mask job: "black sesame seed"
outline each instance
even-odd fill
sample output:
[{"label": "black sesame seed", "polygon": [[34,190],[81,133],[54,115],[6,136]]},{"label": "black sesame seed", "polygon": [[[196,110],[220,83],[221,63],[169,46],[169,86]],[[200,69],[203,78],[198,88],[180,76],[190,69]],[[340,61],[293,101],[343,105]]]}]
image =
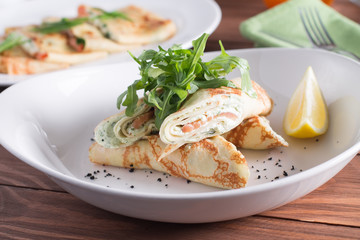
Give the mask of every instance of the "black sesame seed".
[{"label": "black sesame seed", "polygon": [[162,179],[160,178],[157,179],[158,182],[162,182]]},{"label": "black sesame seed", "polygon": [[257,179],[260,179],[261,177],[262,176],[258,175]]},{"label": "black sesame seed", "polygon": [[251,166],[251,168],[254,168],[254,166]]},{"label": "black sesame seed", "polygon": [[165,187],[168,187],[168,184],[165,184]]},{"label": "black sesame seed", "polygon": [[291,170],[295,170],[294,164],[293,166],[292,164]]},{"label": "black sesame seed", "polygon": [[105,169],[103,171],[104,173],[107,172]]},{"label": "black sesame seed", "polygon": [[190,182],[191,184],[191,180],[187,180],[188,185]]},{"label": "black sesame seed", "polygon": [[91,175],[93,174],[89,173],[84,177],[88,177],[93,176]]},{"label": "black sesame seed", "polygon": [[258,168],[256,171],[257,172],[259,172]]},{"label": "black sesame seed", "polygon": [[269,161],[272,160],[272,157],[269,157],[268,159]]},{"label": "black sesame seed", "polygon": [[133,164],[130,164],[130,167],[133,168]]},{"label": "black sesame seed", "polygon": [[90,138],[90,141],[94,142],[96,140],[94,138]]},{"label": "black sesame seed", "polygon": [[275,179],[279,179],[279,176],[276,176]]},{"label": "black sesame seed", "polygon": [[288,176],[288,173],[285,171],[283,171],[283,175],[286,176]]},{"label": "black sesame seed", "polygon": [[134,185],[132,185],[129,187],[133,189],[134,187]]},{"label": "black sesame seed", "polygon": [[319,142],[319,139],[314,140],[317,142]]},{"label": "black sesame seed", "polygon": [[93,176],[91,176],[90,179],[93,180],[96,178]]},{"label": "black sesame seed", "polygon": [[136,169],[132,168],[130,169],[129,170],[130,174],[131,173],[135,171],[135,170]]},{"label": "black sesame seed", "polygon": [[264,168],[263,171],[266,171],[268,169]]}]

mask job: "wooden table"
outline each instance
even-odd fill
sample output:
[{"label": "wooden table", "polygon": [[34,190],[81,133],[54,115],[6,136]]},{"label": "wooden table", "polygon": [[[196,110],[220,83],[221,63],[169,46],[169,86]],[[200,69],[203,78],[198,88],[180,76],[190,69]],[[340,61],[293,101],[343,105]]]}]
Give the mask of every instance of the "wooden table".
[{"label": "wooden table", "polygon": [[[92,206],[74,197],[63,190],[42,173],[23,163],[0,146],[0,239],[172,239],[327,239],[360,239],[360,155],[356,156],[340,173],[324,185],[308,195],[291,203],[277,209],[241,219],[217,223],[188,225],[153,222],[129,218],[111,213]],[[223,11],[223,17],[220,25],[210,38],[206,51],[219,50],[218,41],[220,38],[227,49],[248,48],[254,46],[251,42],[245,39],[239,34],[238,25],[248,18],[266,10],[261,0],[217,0]],[[333,7],[340,12],[356,22],[360,22],[360,8],[346,0],[335,0]]]}]

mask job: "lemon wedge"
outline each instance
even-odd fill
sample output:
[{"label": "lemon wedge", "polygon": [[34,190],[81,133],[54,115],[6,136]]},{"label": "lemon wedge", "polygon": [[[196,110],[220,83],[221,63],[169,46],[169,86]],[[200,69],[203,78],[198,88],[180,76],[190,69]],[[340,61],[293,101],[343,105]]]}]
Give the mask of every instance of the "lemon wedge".
[{"label": "lemon wedge", "polygon": [[327,106],[313,70],[311,66],[307,68],[307,69],[301,81],[297,87],[290,100],[284,117],[283,126],[286,134],[298,138],[311,138],[325,133],[328,128],[328,113]]}]

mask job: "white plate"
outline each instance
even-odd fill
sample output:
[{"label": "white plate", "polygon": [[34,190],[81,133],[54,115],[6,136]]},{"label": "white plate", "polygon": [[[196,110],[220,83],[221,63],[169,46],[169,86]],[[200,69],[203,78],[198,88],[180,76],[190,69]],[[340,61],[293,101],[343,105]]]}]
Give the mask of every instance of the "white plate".
[{"label": "white plate", "polygon": [[[0,143],[18,158],[45,173],[68,192],[91,204],[116,213],[138,218],[161,221],[189,223],[209,222],[227,220],[251,215],[277,207],[303,196],[326,182],[344,167],[360,149],[360,82],[358,78],[360,74],[360,64],[344,57],[320,50],[288,49],[251,49],[228,51],[228,54],[241,56],[249,60],[251,68],[251,76],[267,90],[275,103],[274,110],[269,117],[272,127],[289,141],[290,147],[261,151],[242,150],[251,169],[251,174],[248,188],[233,190],[223,190],[210,187],[152,171],[136,170],[132,173],[127,169],[94,165],[89,162],[87,154],[90,145],[94,127],[103,119],[117,112],[116,105],[116,97],[137,77],[137,64],[130,62],[111,65],[77,69],[43,75],[12,86],[0,94]],[[304,140],[287,137],[282,130],[282,119],[289,99],[309,64],[313,67],[329,107],[330,115],[330,128],[325,135],[317,138]],[[99,171],[93,180],[84,176],[95,171]],[[206,53],[206,59],[219,53]],[[240,74],[235,72],[231,77]],[[284,177],[284,171],[289,175]]]},{"label": "white plate", "polygon": [[[214,31],[220,22],[221,18],[221,9],[215,1],[211,0],[199,0],[195,1],[189,0],[183,0],[179,1],[171,0],[154,0],[150,1],[144,0],[106,0],[87,0],[86,4],[92,6],[97,6],[109,11],[117,9],[131,4],[140,6],[165,18],[171,19],[175,22],[178,31],[175,36],[161,44],[165,49],[170,47],[174,44],[182,44],[185,49],[191,47],[191,42],[205,32],[210,34]],[[69,17],[75,17],[77,13],[77,5],[84,4],[84,0],[65,0],[59,1],[37,0],[27,1],[20,4],[14,4],[0,8],[0,35],[3,35],[4,31],[7,27],[18,26],[23,26],[31,24],[40,24],[43,18],[48,16]],[[121,53],[117,54],[112,54],[104,59],[71,67],[76,68],[87,66],[102,65],[109,63],[116,63],[120,61],[130,60],[130,56],[126,53]],[[5,74],[0,74],[0,85],[7,86],[32,77],[37,75],[13,76]],[[144,49],[157,48],[158,44],[144,46]],[[137,55],[142,49],[138,49],[131,52]]]}]

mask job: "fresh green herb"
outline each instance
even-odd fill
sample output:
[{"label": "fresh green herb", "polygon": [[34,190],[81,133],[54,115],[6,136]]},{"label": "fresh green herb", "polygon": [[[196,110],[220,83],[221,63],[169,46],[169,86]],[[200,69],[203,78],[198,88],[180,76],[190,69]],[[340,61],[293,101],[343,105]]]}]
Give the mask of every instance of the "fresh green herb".
[{"label": "fresh green herb", "polygon": [[63,18],[59,21],[55,22],[46,22],[32,30],[46,34],[64,31],[70,28],[84,23],[90,21],[97,19],[103,20],[108,19],[118,18],[122,18],[130,21],[130,19],[123,13],[115,11],[113,12],[106,12],[102,10],[101,9],[101,14],[95,16],[83,17],[73,19]]},{"label": "fresh green herb", "polygon": [[9,34],[4,41],[0,43],[0,52],[2,52],[8,49],[10,49],[18,45],[20,45],[28,41],[28,39],[26,39],[20,35],[15,32],[13,32]]},{"label": "fresh green herb", "polygon": [[101,14],[97,16],[97,18],[102,20],[109,19],[120,18],[124,19],[128,21],[132,21],[126,14],[118,11],[107,12],[102,9],[98,8],[93,8],[96,10],[101,12]]},{"label": "fresh green herb", "polygon": [[84,38],[78,37],[75,36],[76,40],[76,44],[81,46],[85,46],[86,43]]},{"label": "fresh green herb", "polygon": [[132,116],[136,108],[138,99],[137,90],[144,89],[144,99],[145,103],[155,108],[155,125],[159,129],[164,119],[169,115],[177,111],[190,94],[195,93],[198,89],[207,88],[217,88],[223,86],[237,88],[232,82],[223,77],[237,67],[242,75],[242,82],[241,89],[249,95],[256,98],[256,93],[252,88],[251,81],[249,75],[249,66],[246,60],[233,56],[229,56],[225,51],[220,41],[221,54],[208,62],[203,62],[201,56],[203,55],[207,40],[209,35],[204,33],[201,37],[193,41],[193,49],[181,49],[179,45],[175,45],[167,51],[160,47],[158,51],[152,50],[144,51],[138,58],[129,53],[139,65],[141,79],[137,80],[124,92],[117,98],[117,107],[126,106],[126,116]]}]

